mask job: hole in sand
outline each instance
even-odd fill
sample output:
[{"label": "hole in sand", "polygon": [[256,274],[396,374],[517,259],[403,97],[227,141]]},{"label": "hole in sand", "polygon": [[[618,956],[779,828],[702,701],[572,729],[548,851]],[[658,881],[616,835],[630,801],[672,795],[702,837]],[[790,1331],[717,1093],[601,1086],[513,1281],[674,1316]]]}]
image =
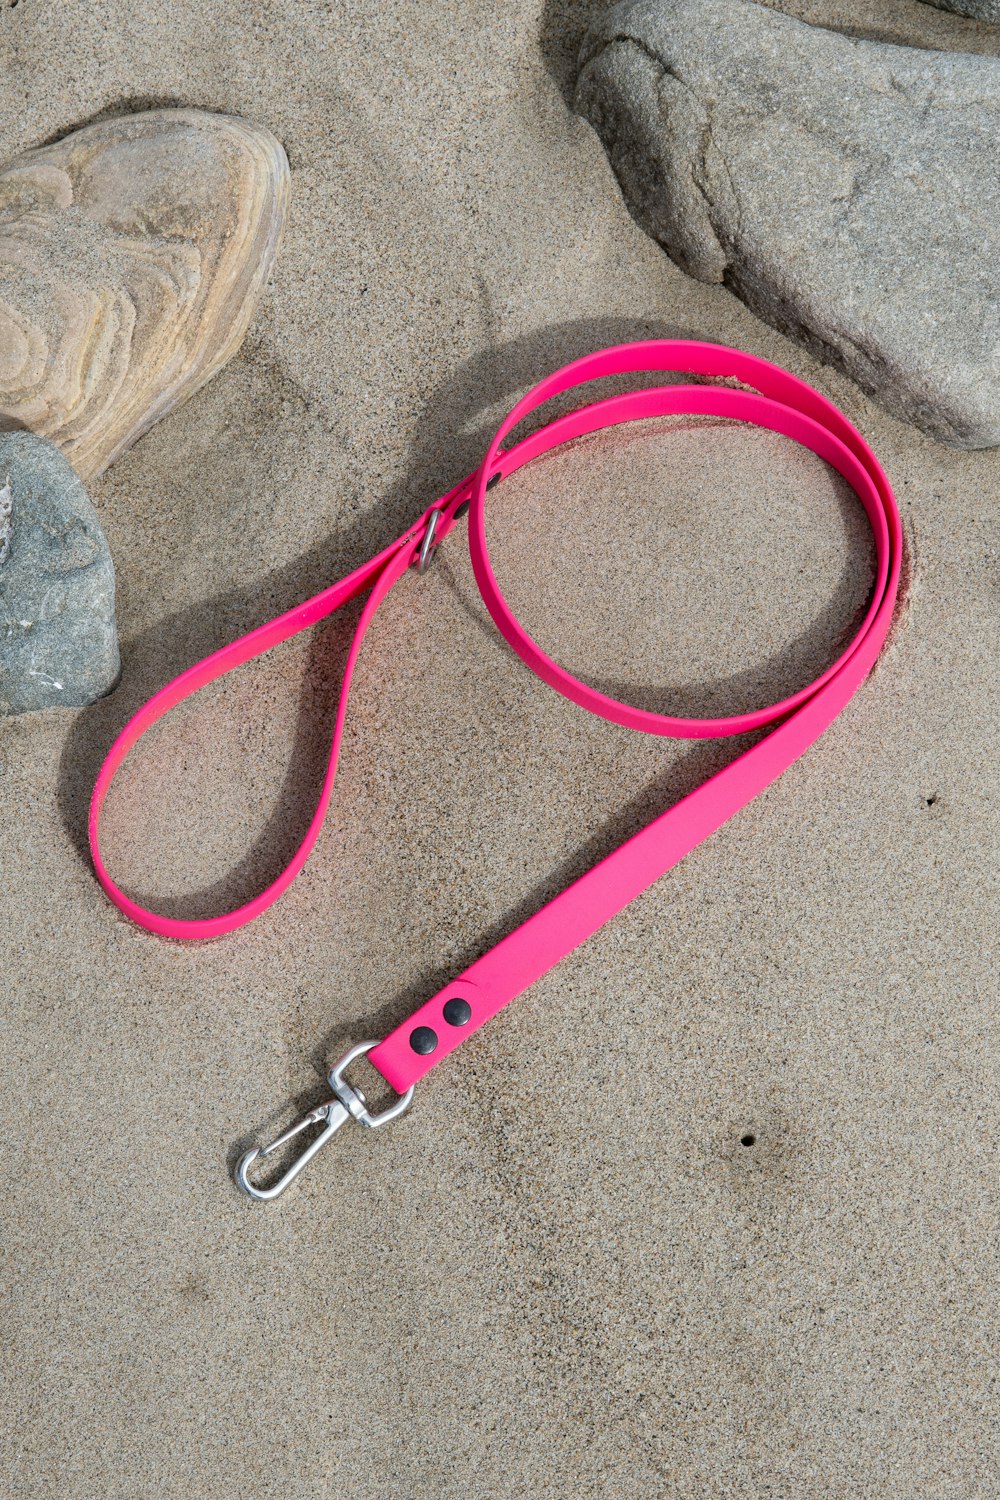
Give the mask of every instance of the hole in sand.
[{"label": "hole in sand", "polygon": [[740,1144],[745,1147],[752,1147],[756,1141],[756,1136],[751,1133],[746,1133],[740,1137]]}]

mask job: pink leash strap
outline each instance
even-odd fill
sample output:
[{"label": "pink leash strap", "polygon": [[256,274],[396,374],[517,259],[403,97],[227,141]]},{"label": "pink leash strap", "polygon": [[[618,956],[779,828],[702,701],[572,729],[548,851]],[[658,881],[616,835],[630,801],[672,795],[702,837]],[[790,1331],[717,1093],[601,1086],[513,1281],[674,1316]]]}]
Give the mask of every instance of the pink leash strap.
[{"label": "pink leash strap", "polygon": [[[872,451],[852,424],[817,391],[772,363],[727,347],[699,342],[658,340],[611,347],[578,359],[542,380],[517,403],[500,426],[477,470],[425,511],[399,539],[337,584],[195,664],[155,694],[131,719],[112,746],[95,785],[89,821],[90,843],[98,880],[121,911],[149,930],[178,939],[214,938],[247,923],[273,903],[301,870],[318,835],[332,792],[351,681],[364,636],[380,603],[411,564],[423,570],[458,518],[468,510],[471,561],[483,599],[502,635],[538,676],[569,699],[604,718],[652,734],[683,738],[730,736],[773,725],[772,732],[624,843],[432,996],[384,1040],[354,1047],[329,1076],[336,1098],[313,1111],[261,1152],[248,1152],[237,1173],[239,1184],[255,1198],[276,1197],[346,1118],[378,1126],[408,1107],[414,1084],[508,1002],[544,974],[775,779],[826,729],[873,667],[891,623],[902,558],[902,527],[891,487]],[[866,511],[876,546],[876,580],[865,619],[846,649],[815,681],[774,705],[718,719],[681,719],[615,701],[570,674],[543,651],[515,618],[496,583],[485,539],[486,492],[496,481],[561,443],[627,421],[668,414],[700,414],[743,420],[798,441],[828,462],[851,486]],[[98,848],[101,810],[115,772],[140,735],[173,706],[204,685],[325,617],[365,590],[369,590],[347,659],[327,770],[314,816],[301,845],[283,872],[267,889],[239,909],[199,921],[164,917],[142,907],[113,882]],[[560,416],[505,450],[502,442],[537,406],[578,385],[606,376],[675,371],[740,382],[750,390],[716,383],[657,386],[607,398]],[[326,1126],[278,1182],[269,1188],[255,1187],[248,1167],[310,1124]],[[363,1098],[342,1076],[347,1064],[363,1053],[401,1097],[379,1115],[369,1115]]]}]

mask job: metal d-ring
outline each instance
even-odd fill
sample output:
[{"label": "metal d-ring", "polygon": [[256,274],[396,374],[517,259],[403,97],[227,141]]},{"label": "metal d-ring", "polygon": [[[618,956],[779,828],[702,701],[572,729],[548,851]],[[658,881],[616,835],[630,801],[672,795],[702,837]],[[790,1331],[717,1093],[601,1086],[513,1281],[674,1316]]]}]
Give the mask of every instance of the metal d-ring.
[{"label": "metal d-ring", "polygon": [[430,513],[420,550],[417,565],[417,571],[419,575],[425,574],[432,561],[436,551],[435,536],[443,513],[440,508],[435,508]]}]

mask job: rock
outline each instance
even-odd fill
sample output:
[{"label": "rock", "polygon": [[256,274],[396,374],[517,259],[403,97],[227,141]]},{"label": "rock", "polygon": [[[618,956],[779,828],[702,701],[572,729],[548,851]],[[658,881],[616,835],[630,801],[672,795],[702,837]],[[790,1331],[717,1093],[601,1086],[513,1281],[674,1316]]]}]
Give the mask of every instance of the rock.
[{"label": "rock", "polygon": [[282,147],[270,133],[234,117],[187,109],[167,109],[98,121],[49,146],[26,151],[0,171],[0,428],[22,427],[52,439],[86,480],[98,474],[154,423],[210,379],[238,350],[278,250],[288,194],[288,164]]},{"label": "rock", "polygon": [[944,10],[965,16],[990,22],[1000,22],[1000,0],[926,0],[926,2]]},{"label": "rock", "polygon": [[978,447],[1000,443],[998,268],[1000,264],[1000,185],[997,148],[1000,62],[987,57],[928,51],[855,39],[804,23],[747,0],[643,0],[614,7],[594,25],[583,46],[575,105],[599,131],[633,216],[691,276],[727,285],[761,317],[845,371],[893,412],[953,446]]},{"label": "rock", "polygon": [[82,706],[104,695],[116,684],[120,666],[114,608],[115,584],[112,559],[95,511],[83,485],[66,458],[49,441],[24,431],[0,435],[0,717],[55,706]]}]

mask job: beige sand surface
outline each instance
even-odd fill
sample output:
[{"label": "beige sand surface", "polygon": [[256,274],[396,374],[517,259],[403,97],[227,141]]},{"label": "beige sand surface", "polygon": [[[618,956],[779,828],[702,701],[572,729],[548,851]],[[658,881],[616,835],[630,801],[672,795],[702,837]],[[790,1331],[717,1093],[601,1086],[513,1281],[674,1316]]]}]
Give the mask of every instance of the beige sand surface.
[{"label": "beige sand surface", "polygon": [[[902,425],[746,312],[728,293],[686,279],[628,219],[597,139],[563,98],[584,6],[405,4],[25,0],[0,12],[2,155],[109,111],[167,101],[241,112],[277,132],[294,171],[291,224],[270,293],[238,359],[193,402],[161,423],[94,488],[119,571],[124,682],[96,708],[0,723],[3,1039],[1,1496],[53,1500],[352,1496],[359,1500],[513,1500],[513,1496],[989,1500],[997,1494],[997,1010],[995,952],[996,511],[1000,456],[946,450]],[[322,1067],[350,1041],[382,1033],[541,900],[723,761],[735,747],[655,742],[600,723],[546,690],[501,644],[476,595],[460,528],[427,579],[405,578],[377,621],[362,661],[334,808],[305,874],[253,927],[207,947],[168,945],[128,925],[101,896],[81,849],[86,801],[100,757],[130,711],[170,674],[367,558],[478,458],[490,421],[551,365],[605,342],[666,332],[731,341],[785,364],[828,391],[872,440],[899,491],[913,565],[899,628],[873,679],[801,764],[422,1084],[409,1117],[380,1135],[340,1137],[278,1206],[253,1206],[230,1185],[226,1162],[323,1096]],[[574,447],[493,491],[490,530],[503,582],[550,649],[637,700],[711,714],[785,693],[826,662],[863,602],[871,557],[854,505],[822,463],[780,439],[722,424],[679,421]],[[169,720],[126,767],[108,813],[108,851],[136,892],[193,915],[234,903],[274,872],[305,824],[317,787],[344,633],[335,625],[241,673]],[[903,0],[873,27],[860,0],[793,10],[925,44],[1000,51],[1000,32]]]}]

